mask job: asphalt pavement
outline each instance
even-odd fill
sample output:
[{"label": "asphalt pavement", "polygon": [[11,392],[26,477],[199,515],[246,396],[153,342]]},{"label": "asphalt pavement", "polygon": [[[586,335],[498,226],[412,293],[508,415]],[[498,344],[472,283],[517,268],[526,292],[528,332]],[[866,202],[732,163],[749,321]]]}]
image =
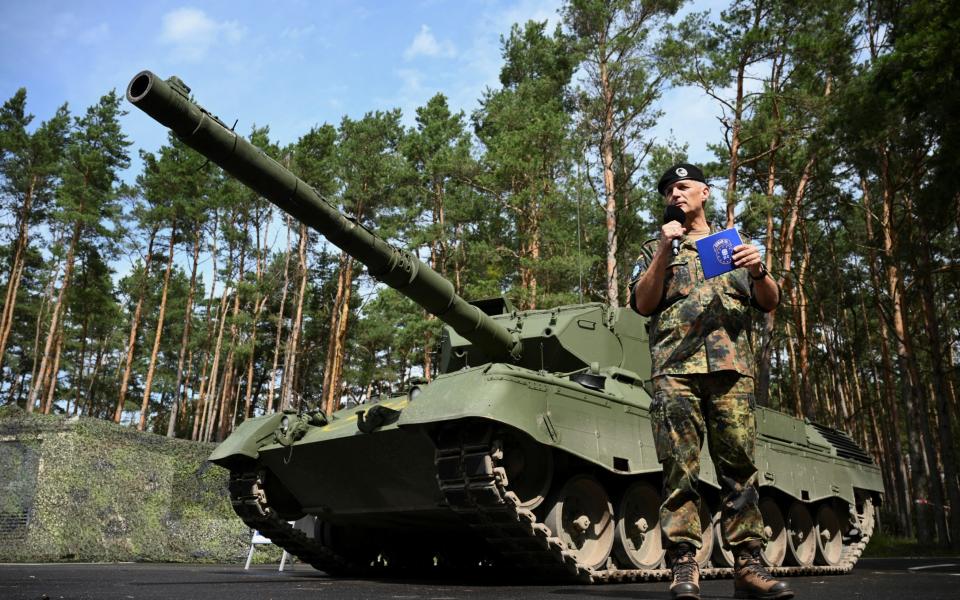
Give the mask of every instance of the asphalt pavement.
[{"label": "asphalt pavement", "polygon": [[[256,565],[244,572],[243,565],[111,564],[0,564],[0,600],[142,600],[165,599],[232,600],[350,600],[368,598],[406,600],[535,600],[576,598],[647,599],[668,600],[667,583],[592,585],[527,585],[484,580],[436,581],[335,579],[302,564],[289,565],[280,573],[275,565]],[[960,557],[915,559],[897,558],[860,560],[852,573],[840,576],[789,578],[797,598],[810,600],[861,599],[960,600]],[[702,581],[703,599],[732,598],[732,580]]]}]

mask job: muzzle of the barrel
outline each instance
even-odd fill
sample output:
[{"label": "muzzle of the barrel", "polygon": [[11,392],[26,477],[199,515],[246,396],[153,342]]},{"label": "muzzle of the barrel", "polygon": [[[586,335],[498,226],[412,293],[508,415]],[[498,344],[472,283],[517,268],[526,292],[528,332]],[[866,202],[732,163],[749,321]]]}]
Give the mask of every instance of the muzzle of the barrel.
[{"label": "muzzle of the barrel", "polygon": [[174,131],[178,136],[187,136],[194,131],[204,117],[201,110],[180,92],[147,69],[137,74],[129,83],[126,94],[128,100],[160,123]]}]

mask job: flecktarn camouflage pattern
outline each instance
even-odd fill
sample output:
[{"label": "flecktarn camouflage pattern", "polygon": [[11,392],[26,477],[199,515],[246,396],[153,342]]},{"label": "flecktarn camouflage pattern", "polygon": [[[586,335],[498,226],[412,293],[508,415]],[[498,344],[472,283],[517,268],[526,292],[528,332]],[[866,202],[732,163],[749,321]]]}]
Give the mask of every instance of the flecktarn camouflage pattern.
[{"label": "flecktarn camouflage pattern", "polygon": [[701,445],[706,437],[709,441],[709,448],[721,487],[721,517],[719,530],[725,546],[730,547],[749,542],[764,540],[764,523],[757,504],[758,471],[754,463],[756,431],[753,380],[733,372],[723,374],[675,376],[664,375],[654,378],[654,395],[650,410],[658,458],[664,464],[663,483],[665,499],[660,511],[660,523],[664,539],[674,544],[686,542],[698,548],[702,547],[699,483]]},{"label": "flecktarn camouflage pattern", "polygon": [[[750,324],[753,310],[758,307],[752,298],[751,281],[746,269],[740,269],[709,279],[704,276],[694,240],[684,237],[681,242],[679,252],[667,268],[663,297],[650,320],[650,346],[653,359],[653,375],[703,373],[730,370],[752,377],[754,373],[752,341],[750,337]],[[630,290],[641,277],[652,260],[658,241],[650,240],[644,244],[631,278]],[[711,234],[719,231],[715,226],[711,226]]]}]

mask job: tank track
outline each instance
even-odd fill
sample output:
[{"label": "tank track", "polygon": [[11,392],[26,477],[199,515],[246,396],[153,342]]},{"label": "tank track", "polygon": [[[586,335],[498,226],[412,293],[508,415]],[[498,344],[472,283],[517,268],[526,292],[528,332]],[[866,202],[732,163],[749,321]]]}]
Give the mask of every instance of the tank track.
[{"label": "tank track", "polygon": [[[529,577],[556,582],[581,583],[620,583],[670,580],[670,569],[620,569],[609,559],[603,569],[594,569],[577,561],[574,552],[529,510],[521,507],[519,497],[510,490],[505,469],[499,465],[503,458],[503,450],[493,446],[489,429],[453,428],[441,433],[435,456],[435,463],[440,490],[447,505],[512,568]],[[321,542],[289,524],[269,504],[263,483],[263,474],[258,471],[231,471],[229,486],[232,506],[243,522],[301,561],[332,575],[362,574],[366,571]],[[769,571],[777,576],[836,575],[850,573],[870,539],[876,522],[872,510],[866,510],[863,516],[853,515],[862,534],[857,541],[845,545],[838,565],[800,567],[792,566],[770,567]],[[733,568],[701,568],[701,578],[729,578],[733,576]]]},{"label": "tank track", "polygon": [[262,473],[256,471],[242,472],[230,471],[229,490],[233,509],[246,525],[270,539],[273,543],[297,558],[319,570],[335,575],[352,573],[359,570],[347,560],[319,541],[309,537],[301,530],[294,527],[276,513],[270,506],[264,489]]},{"label": "tank track", "polygon": [[[562,539],[554,536],[547,526],[538,522],[533,512],[520,507],[520,501],[516,494],[510,491],[505,469],[497,465],[503,460],[502,450],[494,447],[488,430],[464,428],[441,433],[436,456],[438,482],[447,504],[481,537],[508,562],[539,578],[574,583],[614,583],[670,580],[670,569],[620,569],[609,558],[604,569],[594,569],[578,562],[575,555]],[[853,515],[861,533],[857,540],[845,545],[838,565],[801,567],[795,566],[770,567],[768,571],[777,576],[838,575],[850,572],[860,557],[873,532],[875,521],[871,505],[862,516]],[[705,568],[700,570],[702,578],[733,578],[733,568]]]}]

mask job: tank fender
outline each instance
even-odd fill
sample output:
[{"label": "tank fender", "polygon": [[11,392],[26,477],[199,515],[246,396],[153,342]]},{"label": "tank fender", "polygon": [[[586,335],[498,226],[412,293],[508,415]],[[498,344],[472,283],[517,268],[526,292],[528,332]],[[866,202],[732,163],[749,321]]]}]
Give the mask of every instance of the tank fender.
[{"label": "tank fender", "polygon": [[282,419],[285,415],[281,411],[268,415],[247,419],[225,440],[215,448],[208,460],[221,466],[226,466],[238,460],[258,458],[260,448],[276,442],[275,433],[280,425]]},{"label": "tank fender", "polygon": [[[476,418],[499,422],[526,433],[538,442],[583,459],[613,473],[628,475],[660,472],[662,468],[657,459],[646,409],[623,401],[618,392],[598,392],[518,367],[500,363],[446,374],[423,386],[417,397],[404,408],[397,423],[398,427],[431,425],[467,418]],[[701,464],[701,481],[716,488],[716,476],[709,456],[703,456]]]}]

